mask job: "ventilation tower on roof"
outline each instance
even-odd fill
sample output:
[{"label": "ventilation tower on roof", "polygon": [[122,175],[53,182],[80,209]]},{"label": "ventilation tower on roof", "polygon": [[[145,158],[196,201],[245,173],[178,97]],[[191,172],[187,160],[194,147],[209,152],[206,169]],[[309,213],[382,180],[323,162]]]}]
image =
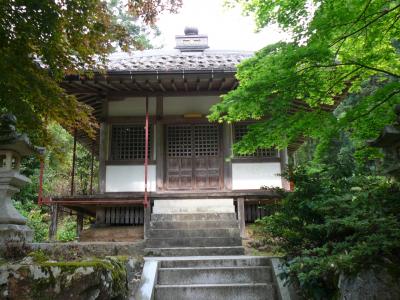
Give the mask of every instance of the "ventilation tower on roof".
[{"label": "ventilation tower on roof", "polygon": [[208,36],[206,35],[201,35],[198,33],[198,29],[195,27],[185,27],[184,31],[184,35],[177,35],[176,38],[176,46],[175,48],[180,50],[182,52],[201,52],[208,48],[209,48],[208,43]]}]

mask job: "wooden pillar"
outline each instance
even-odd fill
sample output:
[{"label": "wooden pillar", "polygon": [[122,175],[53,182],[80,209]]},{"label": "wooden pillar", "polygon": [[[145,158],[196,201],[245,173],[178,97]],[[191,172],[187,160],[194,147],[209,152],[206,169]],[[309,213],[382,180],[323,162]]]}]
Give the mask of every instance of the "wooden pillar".
[{"label": "wooden pillar", "polygon": [[49,231],[49,240],[51,241],[55,241],[57,234],[58,213],[58,205],[56,204],[52,204],[50,207],[50,213],[51,217]]},{"label": "wooden pillar", "polygon": [[156,188],[158,192],[164,189],[164,129],[163,125],[161,121],[163,113],[163,97],[159,95],[156,99]]},{"label": "wooden pillar", "polygon": [[79,239],[81,231],[83,230],[83,219],[84,221],[83,214],[81,212],[77,212],[77,220],[76,218],[77,222],[76,232],[78,239]]},{"label": "wooden pillar", "polygon": [[75,176],[76,156],[77,138],[77,129],[74,130],[73,143],[73,150],[72,165],[71,176],[71,180],[70,195],[73,196],[75,192],[75,184],[74,180]]},{"label": "wooden pillar", "polygon": [[245,212],[244,203],[244,199],[245,198],[241,197],[237,199],[238,218],[240,232],[240,236],[243,238],[247,237],[246,236],[245,229]]},{"label": "wooden pillar", "polygon": [[108,137],[107,130],[107,124],[103,121],[100,125],[100,131],[99,152],[99,192],[101,193],[105,193],[106,189],[106,163],[105,165],[107,154]]},{"label": "wooden pillar", "polygon": [[223,126],[223,154],[224,164],[223,162],[224,170],[224,188],[227,190],[232,190],[232,164],[231,160],[232,154],[232,125],[230,124],[224,123]]},{"label": "wooden pillar", "polygon": [[90,193],[92,196],[93,192],[93,184],[94,168],[94,156],[95,146],[95,142],[93,142],[91,152],[91,162],[90,179]]},{"label": "wooden pillar", "polygon": [[[288,165],[288,159],[287,148],[284,148],[286,149],[280,151],[280,161],[281,173],[283,173],[287,167]],[[284,189],[289,191],[290,189],[290,183],[283,177],[281,177],[282,187]]]},{"label": "wooden pillar", "polygon": [[97,207],[96,210],[96,226],[104,226],[106,224],[105,219],[105,208],[103,207]]},{"label": "wooden pillar", "polygon": [[151,208],[151,201],[147,207],[144,207],[144,239],[147,240],[150,228],[151,209]]}]

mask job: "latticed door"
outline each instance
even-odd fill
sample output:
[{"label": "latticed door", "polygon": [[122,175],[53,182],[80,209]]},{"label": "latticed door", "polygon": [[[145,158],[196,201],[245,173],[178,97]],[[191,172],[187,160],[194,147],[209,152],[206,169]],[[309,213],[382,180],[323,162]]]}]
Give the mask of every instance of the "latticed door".
[{"label": "latticed door", "polygon": [[186,124],[184,125],[167,125],[167,132],[166,175],[166,185],[168,189],[190,190],[213,189],[218,189],[221,185],[221,171],[222,163],[220,150],[221,146],[220,130],[218,126],[210,124]]}]

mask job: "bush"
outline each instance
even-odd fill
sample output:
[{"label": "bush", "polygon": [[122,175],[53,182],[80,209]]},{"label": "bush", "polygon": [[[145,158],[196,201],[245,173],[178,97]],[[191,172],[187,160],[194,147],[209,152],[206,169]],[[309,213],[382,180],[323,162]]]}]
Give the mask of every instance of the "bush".
[{"label": "bush", "polygon": [[329,299],[334,298],[337,291],[337,282],[340,273],[355,274],[362,270],[379,266],[397,270],[400,263],[400,184],[389,180],[385,177],[360,175],[343,176],[345,170],[338,164],[335,168],[326,168],[317,172],[310,172],[310,168],[304,167],[299,167],[294,171],[291,179],[295,184],[295,191],[287,195],[280,205],[280,209],[272,215],[263,219],[264,230],[273,236],[279,238],[281,250],[286,254],[286,276],[299,283],[306,297],[316,299]]},{"label": "bush", "polygon": [[76,239],[77,238],[76,231],[76,219],[72,216],[67,216],[60,222],[57,233],[57,240],[64,242],[72,241]]},{"label": "bush", "polygon": [[31,201],[27,201],[23,203],[19,201],[14,201],[14,205],[19,212],[27,219],[27,224],[34,232],[34,242],[42,242],[48,240],[49,228],[49,216],[46,207],[40,207],[36,204]]}]

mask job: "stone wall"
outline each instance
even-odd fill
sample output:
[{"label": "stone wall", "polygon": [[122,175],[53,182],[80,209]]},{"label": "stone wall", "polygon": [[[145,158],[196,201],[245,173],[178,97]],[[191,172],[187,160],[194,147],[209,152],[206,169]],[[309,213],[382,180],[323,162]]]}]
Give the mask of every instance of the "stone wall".
[{"label": "stone wall", "polygon": [[139,282],[142,269],[142,262],[138,258],[118,256],[109,256],[101,259],[89,258],[81,260],[67,261],[57,261],[48,259],[43,251],[36,251],[18,262],[3,263],[0,267],[0,299],[21,300],[25,300],[52,299],[56,300],[71,299],[77,300],[102,299],[126,299],[132,294]]},{"label": "stone wall", "polygon": [[355,276],[350,276],[340,275],[339,282],[340,300],[373,300],[377,299],[382,300],[389,300],[400,299],[400,281],[386,271],[385,270],[376,268],[377,269],[362,272]]}]

